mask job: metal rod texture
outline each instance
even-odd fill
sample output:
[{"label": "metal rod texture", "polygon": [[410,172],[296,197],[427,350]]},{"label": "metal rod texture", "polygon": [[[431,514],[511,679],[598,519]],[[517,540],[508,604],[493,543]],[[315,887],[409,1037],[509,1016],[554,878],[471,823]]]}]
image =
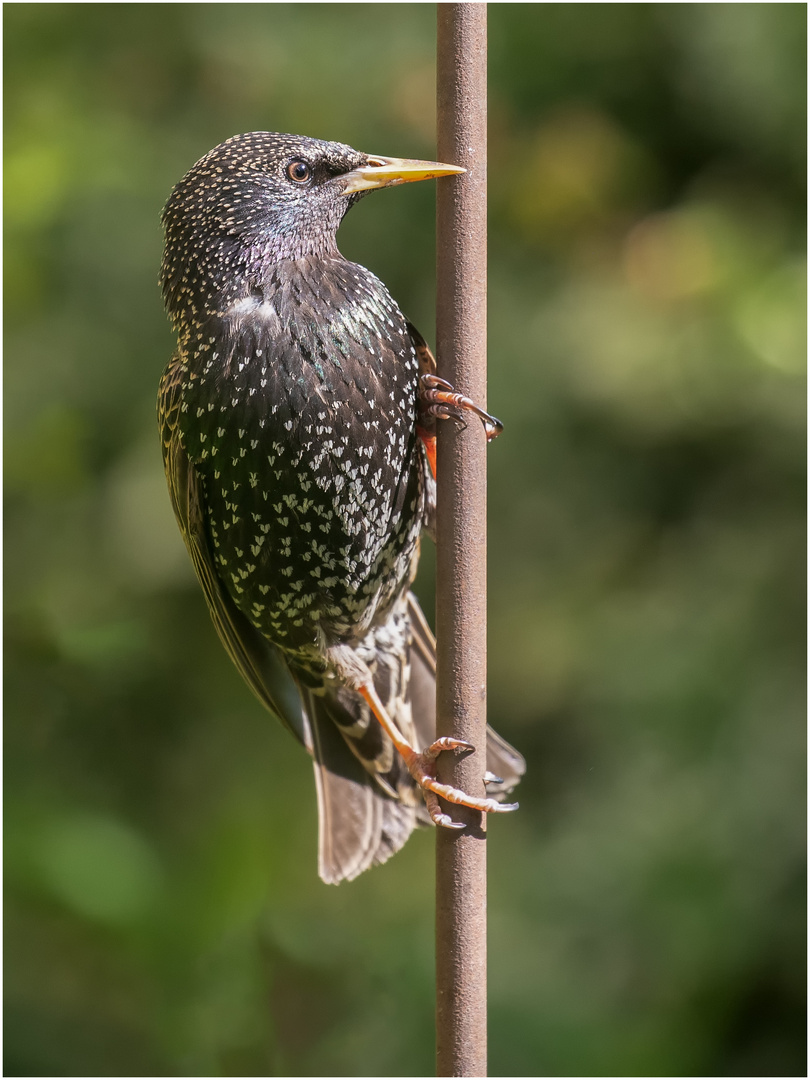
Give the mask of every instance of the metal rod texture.
[{"label": "metal rod texture", "polygon": [[[479,3],[439,3],[438,7],[437,70],[438,159],[465,167],[466,174],[440,181],[437,191],[437,360],[439,374],[484,408],[486,403],[486,234],[487,6]],[[464,429],[448,421],[439,424],[437,452],[437,732],[473,743],[476,752],[461,758],[445,752],[438,761],[439,778],[473,795],[484,796],[483,774],[486,768],[486,446],[483,426],[473,421]],[[436,874],[437,1076],[487,1076],[486,836],[484,814],[455,805],[447,809],[468,827],[460,831],[438,828]]]}]

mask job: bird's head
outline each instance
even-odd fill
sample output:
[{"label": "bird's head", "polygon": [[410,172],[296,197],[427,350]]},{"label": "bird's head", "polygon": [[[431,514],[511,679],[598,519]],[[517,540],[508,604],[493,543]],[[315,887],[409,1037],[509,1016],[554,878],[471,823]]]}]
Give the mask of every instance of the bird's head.
[{"label": "bird's head", "polygon": [[174,188],[161,216],[166,234],[162,282],[169,307],[183,277],[195,272],[210,281],[219,264],[235,273],[244,260],[276,261],[335,252],[335,236],[342,217],[356,200],[372,189],[463,172],[460,167],[434,162],[384,157],[362,153],[344,144],[285,134],[255,132],[232,137],[203,156]]}]

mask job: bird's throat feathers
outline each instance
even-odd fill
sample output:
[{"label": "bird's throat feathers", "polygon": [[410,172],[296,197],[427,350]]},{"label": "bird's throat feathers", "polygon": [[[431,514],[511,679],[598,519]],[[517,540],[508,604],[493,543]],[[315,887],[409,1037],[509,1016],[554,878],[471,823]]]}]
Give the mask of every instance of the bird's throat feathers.
[{"label": "bird's throat feathers", "polygon": [[[299,272],[313,272],[316,265],[342,259],[337,248],[334,231],[327,230],[303,233],[290,226],[284,232],[282,221],[277,229],[263,229],[234,235],[227,233],[205,238],[190,237],[184,242],[167,237],[161,273],[161,285],[167,309],[175,329],[186,334],[202,319],[225,316],[235,304],[257,298],[263,299],[273,293],[285,267],[300,268]],[[191,246],[196,257],[192,262],[187,255]],[[188,272],[190,264],[194,269],[193,275]]]}]

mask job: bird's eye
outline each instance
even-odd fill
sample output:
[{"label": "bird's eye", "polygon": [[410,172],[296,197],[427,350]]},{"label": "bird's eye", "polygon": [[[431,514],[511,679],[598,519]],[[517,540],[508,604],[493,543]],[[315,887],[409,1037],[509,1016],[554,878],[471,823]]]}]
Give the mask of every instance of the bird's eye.
[{"label": "bird's eye", "polygon": [[293,160],[287,167],[287,176],[296,183],[301,184],[305,183],[312,177],[312,170],[310,165],[304,161],[300,160]]}]

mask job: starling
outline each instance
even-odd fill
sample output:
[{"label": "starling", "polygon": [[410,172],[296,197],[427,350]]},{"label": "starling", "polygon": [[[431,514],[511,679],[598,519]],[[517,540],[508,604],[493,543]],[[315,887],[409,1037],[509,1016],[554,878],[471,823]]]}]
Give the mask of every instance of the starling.
[{"label": "starling", "polygon": [[488,728],[485,800],[437,782],[434,761],[442,750],[469,751],[469,744],[435,737],[435,642],[411,589],[423,527],[430,532],[435,504],[435,426],[437,418],[479,416],[489,438],[500,430],[499,423],[436,376],[432,353],[374,273],[341,257],[335,232],[347,210],[371,189],[465,171],[450,165],[367,155],[342,144],[292,135],[257,132],[233,137],[207,153],[174,188],[162,214],[165,242],[160,285],[179,344],[161,379],[158,406],[164,461],[173,508],[221,641],[252,691],[298,738],[313,758],[319,809],[319,874],[326,883],[350,879],[398,851],[418,823],[458,827],[436,797],[489,812],[514,809],[502,801],[526,769],[519,753]]}]

